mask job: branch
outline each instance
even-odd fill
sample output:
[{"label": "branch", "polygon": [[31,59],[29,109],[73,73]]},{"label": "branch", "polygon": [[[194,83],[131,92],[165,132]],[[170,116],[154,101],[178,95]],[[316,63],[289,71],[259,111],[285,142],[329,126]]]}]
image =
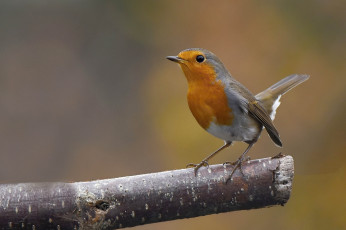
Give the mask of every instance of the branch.
[{"label": "branch", "polygon": [[72,183],[42,183],[8,184],[0,185],[0,229],[110,229],[121,228],[178,219],[187,218],[232,211],[265,207],[279,204],[283,205],[288,201],[292,187],[293,172],[293,158],[289,156],[280,156],[244,162],[242,166],[242,173],[238,168],[230,182],[224,183],[233,168],[231,165],[211,165],[208,169],[204,167],[199,170],[196,178],[193,169],[184,169],[111,179]]}]

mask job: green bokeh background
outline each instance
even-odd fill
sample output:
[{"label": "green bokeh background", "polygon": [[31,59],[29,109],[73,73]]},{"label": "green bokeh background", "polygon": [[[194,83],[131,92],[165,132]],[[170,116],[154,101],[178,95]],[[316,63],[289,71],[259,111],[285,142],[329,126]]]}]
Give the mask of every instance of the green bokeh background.
[{"label": "green bokeh background", "polygon": [[[345,168],[346,154],[345,116],[346,112],[346,47],[346,5],[344,1],[248,1],[0,1],[0,183],[52,181],[75,181],[108,178],[182,168],[188,163],[198,161],[224,143],[201,129],[189,111],[186,100],[187,83],[180,69],[164,57],[168,55],[175,55],[184,48],[203,47],[216,53],[234,76],[254,93],[259,92],[287,75],[294,73],[311,74],[310,79],[283,97],[275,122],[283,141],[284,149],[277,148],[265,133],[249,154],[253,158],[272,156],[280,152],[292,155],[295,160],[295,174],[292,196],[286,206],[228,213],[142,226],[137,229],[274,229],[346,229],[346,172]],[[211,164],[235,160],[247,145],[237,143],[214,159]]]}]

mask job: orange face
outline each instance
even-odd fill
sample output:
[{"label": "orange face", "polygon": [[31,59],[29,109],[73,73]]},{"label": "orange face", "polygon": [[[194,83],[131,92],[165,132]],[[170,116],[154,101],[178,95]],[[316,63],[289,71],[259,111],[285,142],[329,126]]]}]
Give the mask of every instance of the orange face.
[{"label": "orange face", "polygon": [[221,80],[217,80],[216,73],[213,66],[208,62],[207,58],[203,52],[198,50],[187,50],[179,53],[174,61],[179,63],[188,81],[188,101],[189,107],[196,120],[204,129],[208,129],[211,123],[214,122],[219,125],[230,125],[233,119],[233,115],[231,109],[228,104],[228,100],[224,90],[224,85]]},{"label": "orange face", "polygon": [[208,63],[207,63],[206,59],[205,54],[200,51],[190,50],[192,51],[183,51],[178,54],[178,58],[180,58],[180,59],[179,63],[188,81],[200,80],[204,77],[210,77],[215,74],[214,68]]}]

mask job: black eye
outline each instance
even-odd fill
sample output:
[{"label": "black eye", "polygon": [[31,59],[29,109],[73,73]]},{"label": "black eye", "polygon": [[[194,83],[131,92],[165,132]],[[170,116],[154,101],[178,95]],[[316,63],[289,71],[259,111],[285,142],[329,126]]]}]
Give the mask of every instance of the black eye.
[{"label": "black eye", "polygon": [[197,56],[196,57],[196,61],[200,63],[202,63],[205,59],[203,55],[199,55]]}]

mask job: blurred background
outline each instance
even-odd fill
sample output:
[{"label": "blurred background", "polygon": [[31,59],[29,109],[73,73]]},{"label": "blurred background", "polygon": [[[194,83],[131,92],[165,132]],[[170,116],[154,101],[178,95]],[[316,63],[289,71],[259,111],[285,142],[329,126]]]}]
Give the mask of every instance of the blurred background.
[{"label": "blurred background", "polygon": [[[196,163],[222,145],[223,141],[212,136],[199,127],[189,110],[186,99],[187,82],[178,66],[164,58],[168,55],[175,55],[184,48],[201,47],[211,50],[222,60],[234,77],[248,87],[253,93],[257,93],[286,76],[295,73],[311,74],[310,79],[284,96],[275,121],[284,145],[283,149],[277,148],[265,132],[250,153],[251,158],[274,156],[280,152],[292,155],[295,160],[295,174],[292,196],[285,207],[235,212],[137,227],[136,229],[255,229],[345,229],[346,149],[345,117],[346,113],[346,47],[346,6],[344,1],[282,1],[219,1],[212,3],[207,1],[0,1],[0,183],[55,181],[79,181],[117,177],[182,168],[188,163]],[[235,160],[246,147],[244,143],[237,143],[213,159],[211,163],[221,163]]]}]

